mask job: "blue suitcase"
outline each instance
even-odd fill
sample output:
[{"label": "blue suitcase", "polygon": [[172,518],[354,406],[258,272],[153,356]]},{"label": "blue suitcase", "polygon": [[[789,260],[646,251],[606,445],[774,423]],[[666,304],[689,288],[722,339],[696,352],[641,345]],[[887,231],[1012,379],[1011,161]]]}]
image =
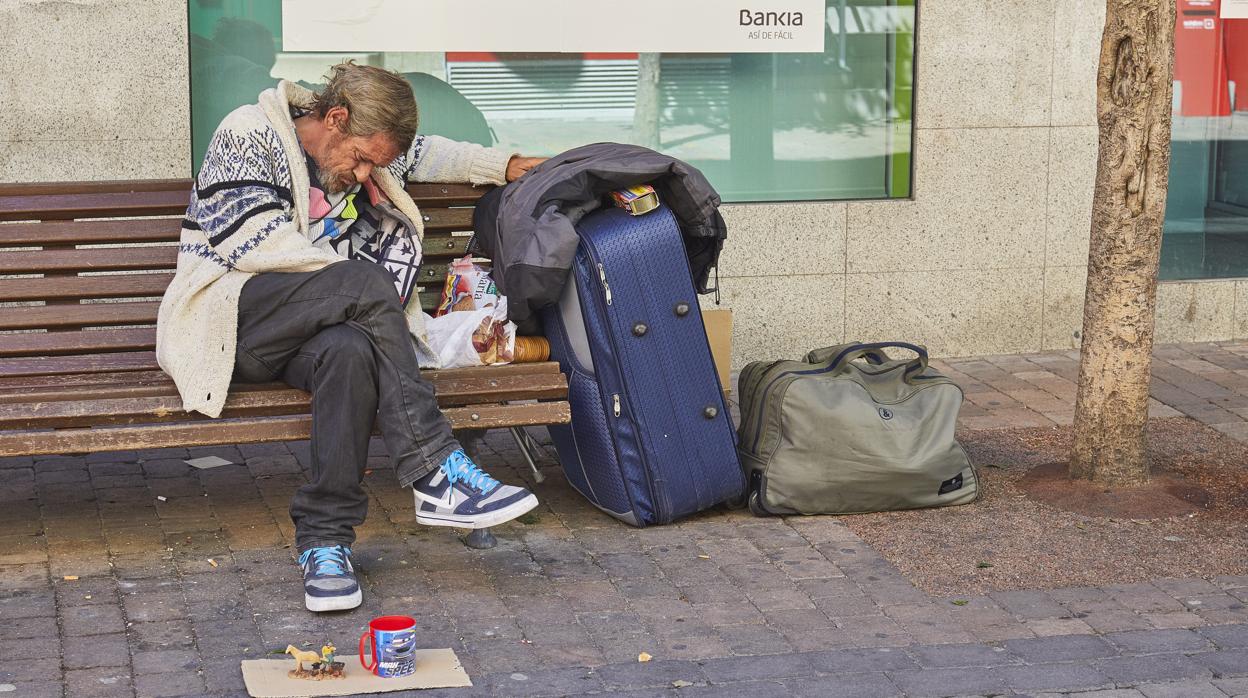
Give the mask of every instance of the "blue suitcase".
[{"label": "blue suitcase", "polygon": [[662,524],[742,496],[746,485],[735,448],[736,436],[711,355],[678,223],[666,206],[636,218],[613,206],[586,215],[576,227],[582,241],[559,304],[546,308],[543,319],[552,354],[568,377],[572,419],[569,426],[550,427],[551,434],[569,482],[598,508],[633,526]]}]

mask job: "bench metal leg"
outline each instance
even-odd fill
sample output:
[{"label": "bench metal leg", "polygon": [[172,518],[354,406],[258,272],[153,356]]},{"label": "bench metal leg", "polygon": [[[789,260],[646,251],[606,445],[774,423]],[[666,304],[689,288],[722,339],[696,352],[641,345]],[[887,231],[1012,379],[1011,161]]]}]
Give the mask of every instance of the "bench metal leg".
[{"label": "bench metal leg", "polygon": [[473,529],[463,540],[466,546],[475,549],[489,549],[497,546],[497,540],[489,528]]},{"label": "bench metal leg", "polygon": [[545,479],[544,475],[540,472],[535,463],[533,452],[536,448],[536,444],[528,433],[522,427],[511,427],[510,431],[521,453],[531,470],[537,483],[542,483]]}]

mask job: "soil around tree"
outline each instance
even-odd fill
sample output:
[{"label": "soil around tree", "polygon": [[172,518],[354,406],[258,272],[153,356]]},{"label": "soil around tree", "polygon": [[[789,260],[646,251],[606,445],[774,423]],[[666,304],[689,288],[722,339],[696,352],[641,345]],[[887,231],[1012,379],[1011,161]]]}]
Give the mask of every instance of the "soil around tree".
[{"label": "soil around tree", "polygon": [[1205,489],[1178,476],[1154,468],[1149,482],[1138,486],[1109,488],[1086,480],[1071,480],[1068,474],[1068,463],[1058,461],[1034,467],[1017,481],[1018,488],[1031,498],[1058,509],[1091,517],[1105,517],[1139,519],[1154,519],[1175,517],[1200,512],[1209,508],[1213,497]]},{"label": "soil around tree", "polygon": [[980,475],[981,498],[964,506],[841,517],[849,527],[924,591],[941,597],[1002,590],[1097,586],[1169,577],[1210,578],[1221,575],[1248,575],[1248,446],[1190,419],[1181,418],[1150,421],[1149,446],[1155,477],[1150,485],[1131,491],[1109,491],[1065,479],[1064,466],[1072,441],[1071,427],[970,431],[958,433]]}]

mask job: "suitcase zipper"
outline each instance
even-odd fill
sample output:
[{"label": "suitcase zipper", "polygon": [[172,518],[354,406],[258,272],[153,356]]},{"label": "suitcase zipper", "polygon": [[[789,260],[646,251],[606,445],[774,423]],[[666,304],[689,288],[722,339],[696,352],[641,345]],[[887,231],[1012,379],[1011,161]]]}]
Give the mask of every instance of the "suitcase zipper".
[{"label": "suitcase zipper", "polygon": [[[582,239],[581,246],[590,262],[597,267],[604,294],[603,298],[609,307],[612,303],[612,295],[603,264],[597,260],[596,252],[588,240]],[[654,511],[659,520],[665,520],[669,515],[671,508],[665,497],[655,490],[651,484],[647,483],[647,488],[654,506]],[[620,393],[612,393],[612,410],[614,417],[618,418],[622,417],[622,401]],[[613,332],[607,331],[607,340],[616,356],[620,356],[618,348],[615,344]],[[623,384],[623,376],[617,375],[617,385]],[[649,468],[642,458],[642,463],[653,480],[653,473],[649,473]],[[604,319],[609,326],[613,324],[610,317],[606,315]],[[640,433],[635,420],[631,420],[638,431],[638,439],[640,439]]]},{"label": "suitcase zipper", "polygon": [[[598,262],[597,267],[601,284],[604,290],[605,296],[606,305],[612,305],[612,293],[606,277],[604,266]],[[617,417],[618,415],[618,406],[617,408]]]}]

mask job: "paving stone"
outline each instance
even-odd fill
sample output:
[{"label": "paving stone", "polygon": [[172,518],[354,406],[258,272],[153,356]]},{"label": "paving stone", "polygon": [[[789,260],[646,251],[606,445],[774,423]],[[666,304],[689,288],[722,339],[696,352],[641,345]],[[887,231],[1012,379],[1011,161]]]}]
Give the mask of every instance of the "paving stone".
[{"label": "paving stone", "polygon": [[1240,696],[1248,695],[1248,678],[1236,678],[1232,679],[1214,679],[1212,683],[1226,694],[1237,698]]},{"label": "paving stone", "polygon": [[1127,684],[1200,678],[1211,678],[1211,670],[1193,659],[1181,654],[1153,655],[1110,658],[1095,663],[1098,668],[1119,684]]},{"label": "paving stone", "polygon": [[135,674],[164,674],[181,672],[185,670],[194,671],[199,667],[200,661],[196,653],[190,650],[158,650],[154,651],[138,651],[134,653],[132,663]]},{"label": "paving stone", "polygon": [[1010,688],[1020,692],[1065,690],[1083,690],[1113,687],[1114,683],[1103,673],[1089,664],[1080,662],[1060,663],[1004,667],[998,670]]},{"label": "paving stone", "polygon": [[766,655],[793,652],[794,648],[788,642],[781,633],[765,625],[737,625],[720,628],[716,631],[734,654],[751,656]]},{"label": "paving stone", "polygon": [[818,672],[825,673],[868,672],[917,670],[919,666],[912,658],[903,651],[891,648],[849,648],[810,653],[806,657]]},{"label": "paving stone", "polygon": [[685,698],[718,698],[722,696],[732,696],[736,698],[784,698],[792,695],[783,683],[776,681],[753,681],[728,684],[721,684],[706,686],[698,686],[675,689],[668,694]]},{"label": "paving stone", "polygon": [[0,640],[0,664],[11,661],[53,658],[59,658],[62,652],[60,638],[53,636],[5,640]]},{"label": "paving stone", "polygon": [[[29,591],[19,591],[7,596],[0,592],[0,617],[10,620],[21,618],[40,617],[52,617],[55,613],[55,603],[53,595],[49,592]],[[0,637],[4,637],[4,633],[0,631]]]},{"label": "paving stone", "polygon": [[1193,628],[1207,625],[1207,621],[1195,613],[1185,612],[1145,613],[1141,615],[1149,624],[1156,628]]},{"label": "paving stone", "polygon": [[971,667],[982,667],[999,666],[1018,662],[1018,660],[1002,648],[978,644],[953,644],[951,645],[921,646],[911,647],[910,651],[921,667],[928,668]]},{"label": "paving stone", "polygon": [[1023,590],[1021,591],[1005,591],[991,593],[990,597],[1008,612],[1020,618],[1029,620],[1070,617],[1069,611],[1045,592],[1038,590]]},{"label": "paving stone", "polygon": [[127,628],[127,633],[134,651],[174,649],[194,646],[194,638],[190,623],[186,621],[166,621],[168,622],[135,623]]},{"label": "paving stone", "polygon": [[1035,698],[1057,698],[1060,696],[1078,696],[1078,698],[1144,698],[1144,694],[1137,690],[1128,688],[1129,689],[1115,689],[1099,690],[1075,693],[1064,693],[1060,694],[1052,693],[1046,693],[1036,694]]},{"label": "paving stone", "polygon": [[1081,619],[1073,618],[1044,618],[1024,621],[1024,626],[1038,637],[1073,635],[1085,634],[1090,635],[1095,633],[1094,629]]},{"label": "paving stone", "polygon": [[1149,698],[1225,698],[1227,694],[1222,691],[1213,682],[1200,680],[1144,684],[1135,688]]},{"label": "paving stone", "polygon": [[791,679],[782,682],[793,695],[805,698],[892,698],[903,695],[900,690],[884,673],[868,673],[864,674],[848,674],[830,675],[813,678]]},{"label": "paving stone", "polygon": [[187,613],[182,592],[178,590],[159,594],[155,593],[128,595],[123,598],[123,605],[127,619],[132,622],[147,622],[173,620],[187,617]]},{"label": "paving stone", "polygon": [[140,698],[148,697],[159,698],[177,696],[202,696],[205,691],[205,685],[203,679],[196,671],[181,671],[172,673],[154,674],[141,674],[134,677],[136,695]]},{"label": "paving stone", "polygon": [[1174,597],[1147,583],[1111,585],[1103,587],[1115,600],[1132,610],[1139,612],[1160,612],[1185,610],[1184,606]]},{"label": "paving stone", "polygon": [[918,698],[929,696],[946,696],[976,694],[1003,693],[1007,687],[997,669],[983,668],[973,671],[943,668],[918,671],[893,671],[888,673],[889,677],[906,695]]},{"label": "paving stone", "polygon": [[41,681],[43,682],[22,682],[3,684],[8,690],[13,692],[15,696],[20,696],[24,698],[62,698],[65,688],[63,683],[59,681],[55,682]]},{"label": "paving stone", "polygon": [[812,654],[789,654],[754,657],[745,656],[701,661],[703,673],[711,683],[725,683],[752,680],[806,676],[814,673],[819,667],[812,663]]},{"label": "paving stone", "polygon": [[94,669],[72,670],[65,672],[65,686],[67,694],[76,698],[111,698],[115,696],[134,696],[134,691],[128,669],[122,668],[92,668]]},{"label": "paving stone", "polygon": [[88,669],[102,667],[129,667],[131,659],[125,633],[115,633],[117,634],[81,636],[70,635],[64,638],[63,655],[63,666],[67,669]]},{"label": "paving stone", "polygon": [[0,640],[5,640],[29,638],[53,637],[58,634],[56,619],[52,617],[29,617],[25,618],[16,618],[0,623]]},{"label": "paving stone", "polygon": [[76,606],[62,609],[60,618],[63,631],[70,636],[96,635],[124,631],[125,625],[120,608],[113,606],[104,606]]},{"label": "paving stone", "polygon": [[626,688],[669,687],[675,681],[687,681],[691,683],[701,683],[706,681],[702,668],[696,661],[665,661],[636,662],[625,664],[616,664],[599,667],[596,672],[609,689]]},{"label": "paving stone", "polygon": [[604,689],[603,683],[595,672],[581,668],[542,670],[527,672],[513,672],[485,677],[486,684],[492,687],[495,694],[505,696],[524,697],[578,695]]},{"label": "paving stone", "polygon": [[1248,647],[1248,625],[1233,624],[1235,625],[1208,626],[1197,630],[1199,634],[1209,639],[1220,648],[1243,648]]},{"label": "paving stone", "polygon": [[1219,593],[1223,590],[1213,583],[1203,579],[1174,578],[1154,579],[1150,584],[1175,597],[1210,595]]},{"label": "paving stone", "polygon": [[1234,678],[1248,676],[1248,650],[1242,649],[1229,649],[1190,655],[1190,659],[1212,671],[1215,678]]},{"label": "paving stone", "polygon": [[1201,651],[1213,648],[1206,637],[1190,630],[1178,629],[1163,629],[1165,630],[1131,631],[1107,634],[1104,638],[1121,649],[1124,654],[1137,654],[1188,651]]},{"label": "paving stone", "polygon": [[1069,661],[1115,656],[1117,652],[1115,648],[1100,638],[1095,636],[1073,635],[1028,639],[1010,640],[1005,643],[1006,648],[1012,653],[1029,663],[1043,663]]}]

